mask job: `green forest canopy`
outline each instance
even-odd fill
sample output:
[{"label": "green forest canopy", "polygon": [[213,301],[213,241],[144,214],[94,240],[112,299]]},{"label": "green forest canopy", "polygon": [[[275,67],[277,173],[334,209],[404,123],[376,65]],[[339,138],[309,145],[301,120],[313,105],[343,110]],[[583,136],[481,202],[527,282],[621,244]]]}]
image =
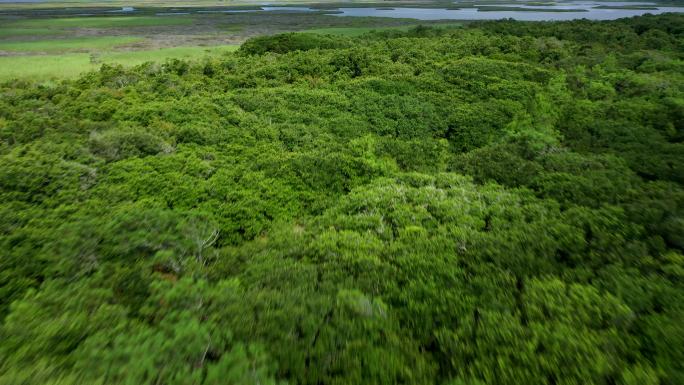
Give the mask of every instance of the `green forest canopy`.
[{"label": "green forest canopy", "polygon": [[509,21],[475,23],[461,29],[419,28],[349,37],[289,34],[251,39],[236,53],[199,62],[172,61],[126,69],[108,66],[79,79],[50,86],[14,81],[0,87],[0,383],[20,384],[494,384],[679,385],[684,377],[684,15],[662,15],[606,22],[525,23]]}]

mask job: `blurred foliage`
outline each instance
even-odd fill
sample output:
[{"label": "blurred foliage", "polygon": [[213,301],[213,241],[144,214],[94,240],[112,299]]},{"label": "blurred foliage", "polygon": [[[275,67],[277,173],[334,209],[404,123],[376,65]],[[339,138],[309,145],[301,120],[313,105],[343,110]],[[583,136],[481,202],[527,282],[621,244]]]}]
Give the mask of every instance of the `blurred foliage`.
[{"label": "blurred foliage", "polygon": [[297,34],[253,38],[237,54],[198,62],[171,61],[128,69],[109,65],[80,79],[49,86],[17,81],[0,84],[0,384],[512,384],[676,385],[684,383],[684,15],[663,15],[605,22],[524,23],[509,21],[475,23],[461,29],[418,28],[366,34],[358,38]]}]

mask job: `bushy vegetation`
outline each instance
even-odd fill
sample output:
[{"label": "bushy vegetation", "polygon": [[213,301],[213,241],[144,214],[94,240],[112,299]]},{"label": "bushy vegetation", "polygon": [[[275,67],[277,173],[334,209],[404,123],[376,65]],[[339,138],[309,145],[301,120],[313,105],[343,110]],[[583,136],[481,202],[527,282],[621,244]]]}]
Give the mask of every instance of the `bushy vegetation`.
[{"label": "bushy vegetation", "polygon": [[684,383],[684,38],[684,15],[667,15],[609,22],[520,23],[509,21],[480,23],[461,29],[417,29],[370,34],[357,38],[305,34],[255,38],[233,55],[196,62],[172,61],[126,69],[110,65],[79,79],[50,86],[14,81],[0,86],[0,382],[10,384],[498,384],[675,385]]}]

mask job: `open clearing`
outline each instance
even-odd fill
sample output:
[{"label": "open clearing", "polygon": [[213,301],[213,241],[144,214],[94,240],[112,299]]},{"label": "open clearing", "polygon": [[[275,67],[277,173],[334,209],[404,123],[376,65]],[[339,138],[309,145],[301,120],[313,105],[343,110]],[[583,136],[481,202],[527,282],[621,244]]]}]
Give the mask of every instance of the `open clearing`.
[{"label": "open clearing", "polygon": [[61,32],[50,29],[44,28],[18,28],[0,27],[0,38],[6,38],[18,36],[41,36],[59,34]]},{"label": "open clearing", "polygon": [[144,51],[107,52],[101,54],[71,53],[52,55],[12,56],[0,57],[0,81],[5,81],[13,79],[28,79],[36,81],[46,81],[50,80],[74,78],[85,72],[95,70],[103,64],[119,64],[125,66],[133,66],[148,62],[162,62],[169,59],[196,59],[209,56],[216,56],[234,51],[238,48],[237,44],[212,47],[178,47]]},{"label": "open clearing", "polygon": [[159,25],[185,25],[192,24],[193,17],[169,17],[147,16],[113,17],[86,17],[64,18],[40,19],[24,20],[9,23],[7,26],[25,28],[39,28],[43,29],[58,28],[105,28],[128,27],[161,26]]},{"label": "open clearing", "polygon": [[68,39],[57,39],[30,41],[4,42],[0,42],[0,51],[31,52],[58,52],[80,50],[105,49],[133,43],[143,40],[139,37],[123,36],[111,36],[109,37],[87,37]]},{"label": "open clearing", "polygon": [[[0,81],[15,79],[32,80],[42,82],[62,78],[74,78],[85,72],[97,69],[102,64],[120,64],[126,66],[134,66],[148,61],[159,62],[169,59],[191,59],[221,54],[235,50],[241,43],[250,37],[284,32],[301,31],[324,34],[356,36],[372,31],[393,30],[402,31],[418,25],[415,20],[374,18],[342,18],[302,13],[281,14],[253,13],[207,14],[201,17],[185,16],[155,16],[148,14],[138,16],[110,16],[58,17],[48,18],[36,15],[0,16]],[[161,12],[161,9],[146,9],[146,12]]]}]

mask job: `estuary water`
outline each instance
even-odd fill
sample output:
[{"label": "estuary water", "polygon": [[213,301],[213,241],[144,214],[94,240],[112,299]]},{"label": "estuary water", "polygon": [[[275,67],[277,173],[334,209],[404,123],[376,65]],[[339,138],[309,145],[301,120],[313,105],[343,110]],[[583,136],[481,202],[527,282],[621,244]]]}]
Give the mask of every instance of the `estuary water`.
[{"label": "estuary water", "polygon": [[[197,13],[227,13],[260,12],[296,13],[307,12],[317,12],[327,15],[342,17],[374,17],[407,18],[421,20],[491,20],[511,18],[516,20],[529,21],[547,21],[580,19],[601,20],[610,20],[647,14],[658,14],[670,12],[684,12],[684,7],[665,6],[650,2],[622,2],[579,0],[574,1],[550,2],[543,5],[527,5],[523,2],[516,2],[493,4],[477,4],[469,3],[467,8],[458,9],[459,3],[454,1],[453,9],[437,8],[420,8],[402,7],[386,8],[364,7],[345,7],[324,9],[301,6],[278,6],[274,4],[266,4],[257,9],[247,10],[227,9],[229,8],[199,10],[193,11]],[[620,9],[620,7],[641,8],[639,9]]]},{"label": "estuary water", "polygon": [[[654,3],[572,1],[545,5],[533,6],[511,3],[505,3],[494,5],[478,5],[474,8],[448,9],[413,8],[339,8],[340,13],[333,14],[337,16],[367,16],[401,18],[411,18],[421,20],[492,20],[509,18],[525,21],[545,21],[583,19],[598,20],[609,20],[642,15],[647,13],[656,14],[671,12],[684,12],[684,7],[659,6]],[[615,9],[622,6],[641,7],[645,9]],[[512,10],[498,10],[502,7],[510,7]],[[454,7],[459,7],[457,2]]]},{"label": "estuary water", "polygon": [[[523,2],[512,1],[493,4],[479,4],[470,2],[461,9],[457,0],[450,9],[442,8],[421,8],[401,7],[387,8],[365,7],[334,7],[323,9],[304,6],[282,6],[266,3],[262,6],[251,9],[239,9],[227,7],[199,8],[175,8],[157,13],[158,16],[181,15],[193,15],[223,13],[252,13],[257,12],[290,13],[315,12],[326,15],[341,17],[373,17],[406,18],[421,20],[492,20],[508,18],[525,21],[547,21],[580,19],[601,20],[610,20],[647,14],[658,14],[670,12],[684,13],[684,7],[668,6],[650,2],[633,2],[578,0],[541,3],[539,5],[527,5]],[[122,7],[121,9],[100,11],[88,8],[89,14],[76,14],[82,16],[94,16],[113,13],[136,14],[144,11],[131,7]],[[47,8],[51,2],[44,0],[0,0],[3,4],[24,2],[43,3]]]}]

